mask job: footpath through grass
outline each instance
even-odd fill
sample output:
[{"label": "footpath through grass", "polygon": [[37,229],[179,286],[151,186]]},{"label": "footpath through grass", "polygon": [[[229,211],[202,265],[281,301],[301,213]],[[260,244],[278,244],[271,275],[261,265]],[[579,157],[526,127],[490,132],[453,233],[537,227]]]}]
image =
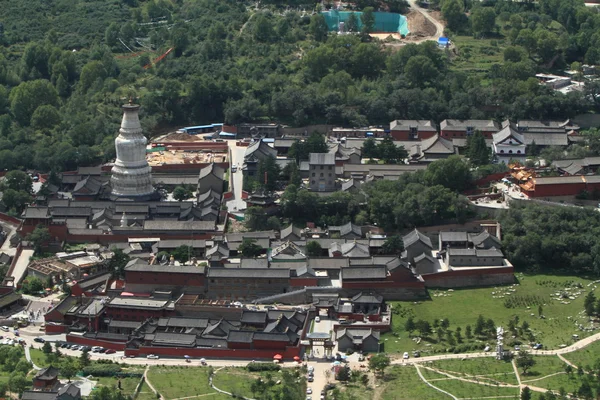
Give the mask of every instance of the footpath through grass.
[{"label": "footpath through grass", "polygon": [[[540,342],[548,349],[557,349],[561,345],[569,345],[573,343],[572,334],[578,334],[580,339],[590,335],[592,331],[581,331],[576,325],[590,326],[588,319],[583,312],[583,303],[585,295],[591,290],[595,291],[596,297],[600,297],[600,292],[592,282],[583,278],[542,275],[531,275],[517,274],[518,284],[510,286],[458,290],[430,290],[431,299],[418,302],[392,302],[392,331],[381,336],[385,352],[392,353],[419,350],[422,356],[451,351],[455,348],[460,352],[471,351],[481,351],[487,343],[493,348],[495,344],[494,338],[466,338],[466,328],[468,324],[473,331],[479,314],[486,319],[492,319],[495,326],[503,326],[506,331],[511,319],[518,317],[520,328],[525,321],[530,327],[517,340],[527,344],[530,330],[536,342]],[[457,327],[461,329],[463,343],[450,344],[445,335],[439,340],[434,331],[418,344],[405,329],[405,323],[409,317],[425,320],[434,326],[434,320],[448,319],[450,324],[448,330],[454,333]],[[505,345],[510,346],[511,339],[509,335]],[[418,336],[416,330],[412,336]],[[541,310],[543,318],[538,315]]]},{"label": "footpath through grass", "polygon": [[416,368],[412,366],[395,366],[386,371],[383,381],[378,382],[383,388],[380,400],[420,399],[437,400],[447,400],[448,396],[426,385],[419,377]]},{"label": "footpath through grass", "polygon": [[230,392],[230,393],[247,397],[252,397],[253,395],[251,388],[252,382],[256,380],[258,376],[257,374],[248,372],[247,370],[240,368],[225,368],[217,371],[217,372],[213,377],[213,384],[218,388]]},{"label": "footpath through grass", "polygon": [[163,396],[167,399],[174,399],[184,397],[195,396],[218,392],[210,388],[208,378],[208,368],[204,367],[188,367],[184,366],[178,367],[172,367],[152,366],[149,370],[147,375],[148,379],[154,388]]},{"label": "footpath through grass", "polygon": [[588,370],[592,367],[597,363],[600,363],[600,341],[595,341],[597,342],[592,343],[585,347],[570,353],[564,354],[563,357],[571,362],[577,366],[580,366]]},{"label": "footpath through grass", "polygon": [[477,358],[463,360],[456,359],[450,360],[443,360],[427,363],[426,366],[434,368],[442,372],[446,372],[456,376],[472,380],[477,380],[487,383],[500,383],[517,385],[518,381],[510,361],[497,360],[493,357]]}]

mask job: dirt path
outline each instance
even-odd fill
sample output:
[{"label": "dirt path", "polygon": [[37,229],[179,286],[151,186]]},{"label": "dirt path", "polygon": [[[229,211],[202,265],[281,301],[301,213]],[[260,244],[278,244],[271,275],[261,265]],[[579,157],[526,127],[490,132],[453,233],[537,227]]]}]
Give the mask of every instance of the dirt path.
[{"label": "dirt path", "polygon": [[[429,11],[419,6],[418,0],[407,0],[411,8],[415,12],[419,13],[423,16],[425,20],[432,24],[435,28],[435,30],[432,34],[432,29],[430,28],[424,23],[423,28],[424,33],[429,33],[429,36],[420,37],[416,40],[411,42],[415,43],[419,43],[425,41],[432,40],[437,41],[439,37],[443,36],[444,28],[445,28],[443,24],[432,16]],[[419,22],[420,21],[417,16],[413,17],[415,22]],[[413,31],[409,23],[409,30]]]},{"label": "dirt path", "polygon": [[455,400],[458,400],[458,398],[450,393],[439,388],[428,382],[422,374],[418,365],[415,364],[414,367],[415,367],[420,378],[424,383],[434,389],[451,397]]},{"label": "dirt path", "polygon": [[[150,367],[148,365],[144,371],[144,375],[143,373],[145,383],[147,384],[149,388],[153,391],[155,395],[158,394],[157,390],[155,389],[149,380],[147,374],[149,370]],[[160,398],[162,400],[164,400],[164,398],[161,393]]]}]

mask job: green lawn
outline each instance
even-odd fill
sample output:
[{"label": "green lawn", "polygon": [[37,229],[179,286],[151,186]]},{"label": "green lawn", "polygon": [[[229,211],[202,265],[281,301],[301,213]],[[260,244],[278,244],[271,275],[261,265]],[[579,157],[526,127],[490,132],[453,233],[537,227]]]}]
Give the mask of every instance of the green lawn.
[{"label": "green lawn", "polygon": [[[133,377],[128,377],[126,378],[121,378],[121,390],[123,395],[129,396],[133,396],[136,388],[141,378]],[[94,377],[93,380],[97,382],[97,387],[105,386],[118,388],[118,383],[119,379],[115,377]]]},{"label": "green lawn", "polygon": [[496,397],[513,396],[517,400],[519,397],[519,388],[511,388],[494,386],[490,386],[456,380],[445,380],[443,381],[438,381],[432,382],[433,385],[454,395],[460,398],[481,398],[485,397],[490,398]]},{"label": "green lawn", "polygon": [[[421,372],[424,377],[428,380],[437,379],[452,379],[441,373],[425,368],[421,368]],[[434,367],[431,365],[426,365],[432,367]]]},{"label": "green lawn", "polygon": [[586,368],[586,366],[593,367],[597,360],[600,360],[600,341],[597,341],[585,347],[576,351],[562,355],[573,364]]},{"label": "green lawn", "polygon": [[379,382],[383,387],[383,391],[381,396],[381,400],[412,400],[416,399],[439,400],[447,400],[448,396],[426,385],[419,377],[415,367],[409,366],[396,366],[386,371],[384,382]]},{"label": "green lawn", "polygon": [[557,391],[561,388],[563,388],[570,393],[574,392],[581,386],[582,380],[578,377],[576,372],[572,373],[574,374],[568,375],[563,373],[534,381],[530,383],[533,386],[549,389]]},{"label": "green lawn", "polygon": [[551,374],[564,371],[566,364],[557,356],[534,356],[535,364],[528,372],[527,375],[523,375],[521,370],[519,370],[521,377],[521,381],[526,384],[526,381],[544,377]]},{"label": "green lawn", "polygon": [[[374,387],[370,386],[366,388],[362,385],[358,383],[349,383],[344,385],[340,390],[348,394],[350,399],[357,400],[370,400],[374,398]],[[312,397],[316,399],[316,396]]]},{"label": "green lawn", "polygon": [[258,376],[257,374],[249,372],[241,368],[226,368],[216,372],[213,378],[213,384],[220,389],[236,394],[248,397],[252,397],[251,384]]},{"label": "green lawn", "polygon": [[35,365],[42,368],[46,366],[46,359],[44,354],[41,350],[37,349],[30,349],[30,353],[31,357],[32,360]]},{"label": "green lawn", "polygon": [[506,46],[505,40],[501,39],[476,39],[471,36],[453,36],[452,39],[457,49],[458,56],[452,60],[452,67],[459,70],[467,72],[483,73],[489,71],[493,64],[503,62],[503,51]]},{"label": "green lawn", "polygon": [[156,400],[156,397],[154,393],[147,384],[147,383],[144,382],[141,387],[139,392],[136,398],[136,400]]},{"label": "green lawn", "polygon": [[213,393],[218,393],[209,387],[208,378],[208,368],[198,367],[151,367],[147,375],[149,381],[155,389],[167,399],[173,399],[183,397]]},{"label": "green lawn", "polygon": [[442,360],[430,363],[427,365],[439,370],[448,372],[458,376],[463,376],[488,382],[493,383],[519,384],[511,363],[509,362],[496,360],[494,357],[488,357],[486,358],[477,358],[464,360]]},{"label": "green lawn", "polygon": [[[574,323],[578,322],[585,326],[590,325],[586,317],[580,314],[583,309],[583,300],[589,288],[587,284],[591,281],[581,278],[540,275],[528,276],[517,274],[519,284],[515,286],[496,287],[448,291],[444,290],[430,290],[431,299],[418,302],[393,302],[392,331],[381,336],[385,351],[389,353],[401,353],[405,351],[420,350],[423,356],[434,353],[446,352],[450,346],[445,340],[438,344],[436,333],[417,344],[403,328],[408,317],[412,315],[415,320],[424,319],[433,324],[434,319],[449,318],[451,331],[461,326],[463,340],[478,346],[478,352],[488,343],[493,346],[493,340],[467,340],[465,336],[465,327],[469,324],[473,330],[478,315],[493,319],[496,326],[507,327],[508,321],[515,316],[519,316],[519,324],[526,320],[537,341],[543,343],[546,348],[557,348],[562,344],[569,344],[573,343],[572,334],[577,333],[581,339],[590,333],[575,330]],[[566,291],[567,284],[570,293],[574,299],[556,300],[556,293]],[[538,317],[538,305],[542,306],[544,319]],[[518,304],[509,308],[509,301]],[[582,285],[582,289],[574,287],[578,283]],[[596,297],[600,296],[600,290],[596,289]]]}]

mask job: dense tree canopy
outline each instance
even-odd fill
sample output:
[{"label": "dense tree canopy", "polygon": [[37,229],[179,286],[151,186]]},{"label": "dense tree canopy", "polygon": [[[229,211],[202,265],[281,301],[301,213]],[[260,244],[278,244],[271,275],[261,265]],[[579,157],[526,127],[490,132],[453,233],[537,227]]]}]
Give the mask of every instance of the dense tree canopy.
[{"label": "dense tree canopy", "polygon": [[542,270],[573,274],[593,274],[600,277],[600,213],[593,210],[574,207],[556,207],[544,206],[533,203],[525,206],[514,206],[500,214],[499,218],[503,228],[503,248],[511,262],[518,268],[531,271],[538,271]]},{"label": "dense tree canopy", "polygon": [[[362,27],[363,35],[331,35],[321,15],[303,16],[299,7],[312,7],[315,3],[302,0],[261,2],[257,10],[254,2],[230,0],[135,1],[105,2],[98,0],[75,0],[65,3],[5,0],[1,17],[0,45],[6,49],[0,56],[0,167],[7,169],[28,168],[66,170],[110,160],[114,157],[113,139],[118,129],[121,102],[133,95],[142,105],[142,126],[150,136],[178,126],[222,121],[230,123],[271,120],[300,127],[317,123],[342,126],[386,125],[393,119],[431,119],[438,123],[445,118],[520,118],[563,119],[594,108],[600,111],[600,86],[588,81],[585,92],[575,92],[565,95],[538,84],[533,75],[540,68],[567,66],[572,62],[600,63],[600,15],[576,0],[527,2],[496,1],[494,5],[448,0],[431,4],[440,7],[450,31],[472,33],[478,36],[502,35],[511,48],[488,72],[473,74],[454,68],[453,57],[437,48],[436,43],[408,44],[395,51],[364,34],[373,28],[372,10],[387,6],[392,12],[406,8],[405,0],[374,1],[361,0],[354,6],[364,14],[350,23]],[[296,159],[307,158],[306,151],[297,151]],[[171,53],[159,62],[155,61],[171,47]]]}]

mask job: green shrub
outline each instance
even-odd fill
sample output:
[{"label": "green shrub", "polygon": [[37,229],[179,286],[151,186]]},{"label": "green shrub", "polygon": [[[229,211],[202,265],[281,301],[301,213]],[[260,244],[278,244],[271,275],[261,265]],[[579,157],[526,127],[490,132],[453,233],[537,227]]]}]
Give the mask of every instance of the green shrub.
[{"label": "green shrub", "polygon": [[251,372],[272,371],[278,371],[282,368],[278,365],[276,364],[262,363],[258,363],[252,362],[247,365],[247,370]]},{"label": "green shrub", "polygon": [[119,366],[114,364],[98,364],[92,365],[86,367],[81,370],[85,376],[90,375],[100,377],[104,376],[105,377],[110,377],[115,376],[120,373],[123,369]]}]

